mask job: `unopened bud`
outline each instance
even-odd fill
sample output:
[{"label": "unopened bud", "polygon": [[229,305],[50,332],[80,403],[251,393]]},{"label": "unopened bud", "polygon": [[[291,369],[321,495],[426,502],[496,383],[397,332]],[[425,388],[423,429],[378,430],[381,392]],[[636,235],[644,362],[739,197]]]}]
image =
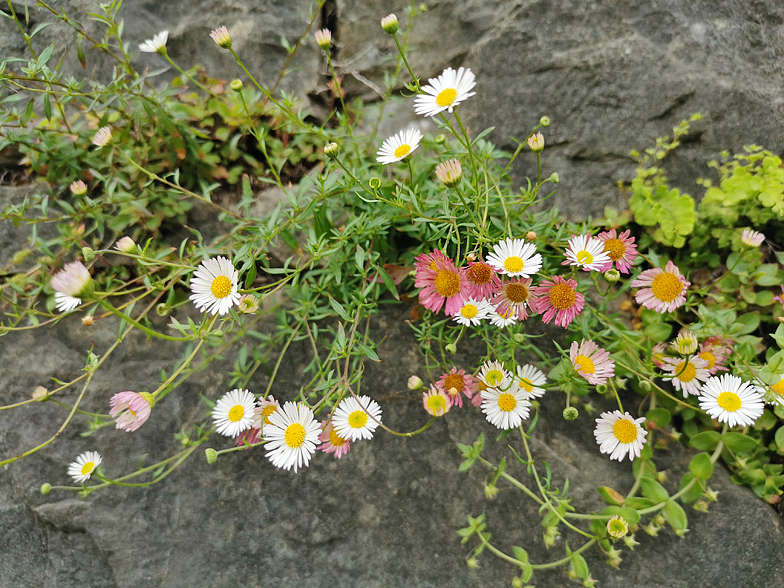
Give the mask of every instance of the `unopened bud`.
[{"label": "unopened bud", "polygon": [[82,247],[82,254],[86,262],[88,262],[92,261],[95,257],[95,252],[92,248],[88,247]]},{"label": "unopened bud", "polygon": [[369,181],[369,187],[373,190],[379,190],[382,184],[382,180],[380,178],[376,177],[372,177]]},{"label": "unopened bud", "polygon": [[93,325],[95,321],[93,314],[89,314],[83,317],[82,318],[82,322],[84,326],[89,327]]},{"label": "unopened bud", "polygon": [[512,335],[512,339],[515,343],[522,344],[525,342],[525,335],[521,333],[514,333],[516,334]]},{"label": "unopened bud", "polygon": [[314,32],[314,38],[317,44],[322,50],[327,51],[329,50],[332,42],[332,35],[330,29],[322,29]]},{"label": "unopened bud", "polygon": [[217,453],[213,448],[208,448],[206,449],[205,450],[205,455],[209,464],[213,464],[216,462],[218,454]]},{"label": "unopened bud", "polygon": [[639,387],[641,391],[646,392],[651,391],[652,387],[651,383],[647,380],[639,380]]},{"label": "unopened bud", "polygon": [[518,577],[514,577],[511,583],[512,588],[524,588],[525,584],[522,578]]},{"label": "unopened bud", "polygon": [[537,236],[537,233],[533,231],[528,231],[526,234],[526,239],[530,241],[536,240]]},{"label": "unopened bud", "polygon": [[238,92],[242,90],[244,85],[242,81],[240,79],[236,79],[231,82],[230,86],[233,91]]},{"label": "unopened bud", "polygon": [[340,151],[340,148],[338,144],[334,142],[331,142],[324,147],[324,152],[325,156],[331,159],[336,159]]},{"label": "unopened bud", "polygon": [[549,126],[551,122],[549,117],[547,116],[542,116],[540,119],[540,125],[545,127]]},{"label": "unopened bud", "polygon": [[436,144],[444,144],[446,140],[446,136],[444,134],[440,134],[436,136],[435,139]]},{"label": "unopened bud", "polygon": [[445,348],[446,351],[451,354],[455,354],[457,351],[457,346],[453,343],[449,343],[451,344],[446,345]]},{"label": "unopened bud", "polygon": [[407,382],[407,386],[409,390],[418,390],[423,388],[423,381],[417,375],[412,375]]},{"label": "unopened bud", "polygon": [[533,152],[538,153],[542,151],[545,145],[545,141],[543,136],[541,132],[533,134],[528,138],[527,143],[529,147]]},{"label": "unopened bud", "polygon": [[399,29],[399,25],[398,20],[395,14],[391,14],[381,19],[381,26],[383,31],[388,34],[395,34]]},{"label": "unopened bud", "polygon": [[116,249],[124,253],[134,253],[136,250],[136,245],[132,238],[128,236],[123,236],[115,245]]},{"label": "unopened bud", "polygon": [[47,483],[42,484],[42,485],[40,489],[41,494],[46,495],[50,493],[52,488],[51,484]]},{"label": "unopened bud", "polygon": [[621,278],[620,273],[617,269],[613,268],[608,270],[604,274],[604,278],[607,282],[612,283],[616,282]]},{"label": "unopened bud", "polygon": [[557,173],[552,173],[549,179],[553,184],[555,184],[559,183],[559,174]]},{"label": "unopened bud", "polygon": [[70,184],[70,190],[73,194],[78,196],[83,195],[87,192],[87,187],[85,183],[81,180],[76,180]]},{"label": "unopened bud", "polygon": [[609,388],[608,387],[606,383],[604,383],[596,385],[596,391],[600,394],[605,394],[607,393]]},{"label": "unopened bud", "polygon": [[578,418],[579,412],[576,407],[569,406],[564,409],[563,414],[563,418],[568,421],[572,421]]},{"label": "unopened bud", "polygon": [[232,39],[229,31],[226,26],[222,26],[210,32],[210,35],[213,40],[219,47],[230,50],[232,47]]},{"label": "unopened bud", "polygon": [[452,159],[438,165],[435,170],[436,175],[441,182],[448,187],[452,188],[458,185],[462,178],[462,167],[458,159]]},{"label": "unopened bud", "polygon": [[664,525],[666,521],[663,515],[659,514],[653,518],[653,523],[658,524],[656,525],[662,526]]}]

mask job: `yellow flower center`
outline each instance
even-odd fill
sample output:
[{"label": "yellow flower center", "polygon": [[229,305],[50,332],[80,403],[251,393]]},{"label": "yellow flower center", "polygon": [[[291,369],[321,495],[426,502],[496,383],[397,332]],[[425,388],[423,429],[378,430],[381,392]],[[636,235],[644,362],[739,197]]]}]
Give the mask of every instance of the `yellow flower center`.
[{"label": "yellow flower center", "polygon": [[285,443],[292,448],[298,448],[304,443],[305,437],[305,429],[303,425],[299,423],[293,423],[287,427],[284,437]]},{"label": "yellow flower center", "polygon": [[264,424],[271,424],[269,418],[273,413],[277,411],[278,407],[274,405],[268,405],[262,409],[261,414]]},{"label": "yellow flower center", "polygon": [[653,278],[652,289],[653,295],[659,300],[665,302],[672,302],[680,295],[683,289],[683,284],[676,275],[668,272],[664,272]]},{"label": "yellow flower center", "polygon": [[779,382],[771,386],[772,390],[778,394],[780,395],[784,395],[784,378],[782,378]]},{"label": "yellow flower center", "polygon": [[575,303],[576,295],[572,287],[565,283],[561,283],[553,286],[549,293],[549,300],[552,306],[560,310],[564,310],[570,308]]},{"label": "yellow flower center", "polygon": [[468,278],[475,284],[481,285],[491,281],[493,274],[492,268],[488,265],[484,263],[476,263],[469,268],[468,273]]},{"label": "yellow flower center", "polygon": [[488,386],[494,387],[500,385],[503,381],[504,375],[502,371],[493,369],[487,372],[485,379]]},{"label": "yellow flower center", "polygon": [[214,296],[219,299],[223,299],[230,294],[232,287],[231,281],[228,277],[224,276],[217,276],[213,281],[211,287],[211,291]]},{"label": "yellow flower center", "polygon": [[687,366],[685,362],[681,362],[677,364],[675,373],[678,379],[683,382],[687,383],[693,381],[697,374],[696,369],[693,363],[688,363]]},{"label": "yellow flower center", "polygon": [[244,407],[241,405],[235,405],[230,409],[228,413],[228,417],[229,421],[234,422],[238,422],[244,417],[245,411]]},{"label": "yellow flower center", "polygon": [[480,392],[483,391],[487,390],[487,385],[481,380],[479,380],[478,383],[478,388]]},{"label": "yellow flower center", "polygon": [[355,429],[359,429],[363,428],[366,424],[368,419],[366,412],[362,410],[355,410],[350,414],[348,418],[348,422],[349,426]]},{"label": "yellow flower center", "polygon": [[343,446],[347,441],[347,440],[339,436],[336,431],[332,429],[329,435],[329,441],[333,446],[338,447]]},{"label": "yellow flower center", "polygon": [[81,471],[81,475],[86,475],[92,472],[95,467],[95,463],[91,461],[86,463],[82,466]]},{"label": "yellow flower center", "polygon": [[578,366],[578,370],[586,374],[590,375],[595,373],[595,364],[591,359],[583,355],[579,355],[574,359],[574,363]]},{"label": "yellow flower center", "polygon": [[625,255],[626,249],[624,243],[619,239],[611,239],[604,242],[604,250],[609,256],[612,261],[616,261],[620,259]]},{"label": "yellow flower center", "polygon": [[577,253],[576,256],[578,263],[586,265],[593,263],[593,256],[589,251],[584,250]]},{"label": "yellow flower center", "polygon": [[444,383],[444,388],[448,391],[453,388],[460,392],[465,386],[463,376],[459,374],[450,374],[445,378]]},{"label": "yellow flower center", "polygon": [[528,288],[524,284],[514,283],[508,285],[506,289],[506,296],[510,302],[517,304],[524,303],[529,296]]},{"label": "yellow flower center", "polygon": [[738,395],[732,392],[726,391],[720,394],[717,398],[717,402],[721,408],[729,412],[735,412],[741,408],[741,400]]},{"label": "yellow flower center", "polygon": [[699,358],[703,359],[708,362],[707,369],[711,370],[715,364],[716,360],[715,356],[711,353],[707,351],[704,351],[697,355]]},{"label": "yellow flower center", "polygon": [[451,106],[457,96],[457,92],[456,89],[448,88],[443,90],[437,95],[436,99],[436,103],[441,107]]},{"label": "yellow flower center", "polygon": [[632,443],[636,440],[638,435],[637,426],[631,421],[627,419],[619,419],[613,426],[613,434],[619,442],[626,444]]},{"label": "yellow flower center", "polygon": [[457,273],[447,270],[439,270],[434,281],[436,291],[442,296],[448,298],[457,294],[460,292],[460,281]]},{"label": "yellow flower center", "polygon": [[395,157],[400,158],[402,158],[409,154],[411,150],[410,146],[406,144],[403,144],[396,148],[394,152]]},{"label": "yellow flower center", "polygon": [[427,407],[433,414],[438,415],[443,414],[446,410],[446,401],[443,396],[438,394],[434,394],[428,398],[427,403]]},{"label": "yellow flower center", "polygon": [[507,271],[512,273],[516,273],[521,271],[524,267],[524,261],[520,257],[516,256],[510,256],[504,260],[504,266]]},{"label": "yellow flower center", "polygon": [[498,405],[501,411],[505,412],[509,412],[513,410],[516,406],[517,402],[513,395],[506,393],[499,395],[498,401]]},{"label": "yellow flower center", "polygon": [[478,310],[476,306],[472,304],[466,304],[460,311],[462,316],[469,319],[474,318],[478,314]]},{"label": "yellow flower center", "polygon": [[530,393],[533,389],[533,384],[530,380],[526,379],[521,379],[518,384],[528,392]]}]

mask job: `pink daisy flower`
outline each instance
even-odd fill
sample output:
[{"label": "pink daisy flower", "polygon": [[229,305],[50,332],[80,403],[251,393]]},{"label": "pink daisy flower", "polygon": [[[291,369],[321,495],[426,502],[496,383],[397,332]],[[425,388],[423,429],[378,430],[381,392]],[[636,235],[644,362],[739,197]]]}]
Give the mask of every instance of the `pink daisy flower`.
[{"label": "pink daisy flower", "polygon": [[[726,349],[726,355],[731,355],[734,348],[734,342],[731,338],[715,335],[706,338],[704,342],[705,346],[722,347]],[[784,289],[784,285],[782,288]]]},{"label": "pink daisy flower", "polygon": [[778,302],[782,304],[782,308],[784,309],[784,285],[782,285],[781,288],[781,295],[773,298],[773,300]]},{"label": "pink daisy flower", "polygon": [[116,428],[128,432],[132,432],[138,430],[146,421],[149,418],[154,401],[149,393],[138,393],[130,391],[126,391],[114,394],[110,400],[110,415],[116,419]]},{"label": "pink daisy flower", "polygon": [[492,303],[499,315],[508,316],[513,312],[520,321],[529,318],[525,307],[529,307],[533,312],[535,299],[534,301],[531,296],[531,288],[532,279],[528,278],[518,278],[505,281],[501,284],[500,292],[492,299]]},{"label": "pink daisy flower", "polygon": [[430,253],[422,253],[415,258],[414,266],[417,273],[417,279],[420,279],[420,272],[424,272],[428,271],[433,273],[434,276],[436,272],[435,261],[436,259],[445,260],[449,260],[442,251],[435,249]]},{"label": "pink daisy flower", "polygon": [[616,229],[614,229],[598,234],[596,238],[600,240],[604,243],[604,249],[610,258],[610,262],[603,265],[600,271],[605,272],[612,268],[614,262],[616,269],[622,273],[629,273],[638,254],[636,250],[635,238],[630,236],[630,231],[627,230],[616,236]]},{"label": "pink daisy flower", "polygon": [[708,363],[706,360],[693,355],[683,359],[673,358],[665,358],[662,369],[670,373],[662,378],[666,381],[671,381],[676,390],[681,391],[685,399],[690,395],[699,395],[702,384],[710,377],[710,373],[707,367]]},{"label": "pink daisy flower", "polygon": [[482,260],[475,262],[469,262],[468,267],[461,268],[461,271],[465,273],[469,284],[466,295],[478,300],[491,298],[497,292],[501,286],[501,281],[495,269],[490,265]]},{"label": "pink daisy flower", "polygon": [[[252,448],[248,445],[253,445],[258,443],[262,440],[261,429],[259,428],[251,428],[243,431],[235,438],[235,445],[246,450]],[[256,408],[257,412],[260,409]]]},{"label": "pink daisy flower", "polygon": [[555,276],[550,280],[545,280],[534,289],[535,303],[535,311],[542,315],[542,321],[549,324],[555,317],[555,324],[566,328],[583,309],[585,302],[584,296],[577,291],[577,281],[573,279],[565,280],[559,276]]},{"label": "pink daisy flower", "polygon": [[690,284],[680,272],[678,268],[672,261],[668,261],[665,269],[655,268],[643,271],[638,278],[631,282],[631,288],[643,288],[636,293],[635,300],[644,307],[660,313],[671,312],[683,305],[686,300],[685,293]]},{"label": "pink daisy flower", "polygon": [[476,407],[480,407],[482,403],[481,392],[488,389],[483,381],[475,377],[473,384],[470,389],[471,395],[471,399],[472,405]]},{"label": "pink daisy flower", "polygon": [[417,268],[415,287],[423,288],[419,293],[419,301],[426,308],[434,312],[439,312],[446,301],[445,313],[450,316],[454,315],[464,303],[464,297],[469,287],[469,282],[464,273],[459,272],[452,261],[440,255],[435,255],[435,250],[431,263],[425,269]]},{"label": "pink daisy flower", "polygon": [[335,458],[339,459],[350,451],[350,442],[339,435],[334,429],[333,421],[321,421],[322,431],[319,435],[318,439],[323,443],[315,448],[326,453],[332,453]]},{"label": "pink daisy flower", "polygon": [[665,357],[666,344],[663,342],[659,342],[652,348],[651,353],[651,359],[653,364],[657,367],[661,368],[663,364]]},{"label": "pink daisy flower", "polygon": [[467,398],[471,399],[473,395],[474,378],[469,374],[465,374],[465,370],[458,370],[454,366],[449,372],[442,375],[442,377],[434,384],[438,390],[444,392],[448,397],[452,406],[463,406],[462,394],[465,394]]},{"label": "pink daisy flower", "polygon": [[725,348],[721,346],[716,346],[703,343],[700,345],[697,357],[705,360],[707,364],[706,368],[712,376],[719,370],[728,371],[728,368],[725,367],[725,362],[730,352]]},{"label": "pink daisy flower", "polygon": [[765,239],[765,235],[759,232],[748,229],[742,231],[741,239],[743,243],[752,247],[759,247]]},{"label": "pink daisy flower", "polygon": [[610,378],[614,376],[614,362],[610,357],[610,353],[599,347],[591,340],[585,340],[583,339],[579,345],[576,341],[572,342],[570,349],[570,358],[576,371],[592,385],[597,385],[605,383]]}]

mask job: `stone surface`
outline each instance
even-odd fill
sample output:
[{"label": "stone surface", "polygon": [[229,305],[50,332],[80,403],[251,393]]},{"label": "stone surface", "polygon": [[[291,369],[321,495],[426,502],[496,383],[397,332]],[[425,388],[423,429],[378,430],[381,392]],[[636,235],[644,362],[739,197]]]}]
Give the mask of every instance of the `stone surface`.
[{"label": "stone surface", "polygon": [[[315,586],[368,587],[507,586],[515,571],[507,564],[485,553],[477,571],[465,567],[468,548],[461,545],[455,531],[465,525],[465,517],[485,511],[495,543],[509,552],[512,545],[526,546],[533,562],[549,561],[562,555],[561,547],[545,551],[535,505],[503,482],[496,500],[486,501],[482,488],[487,471],[478,463],[468,474],[460,473],[456,442],[472,443],[480,432],[487,438],[486,458],[496,461],[505,455],[510,461],[507,471],[533,485],[506,447],[509,443],[522,452],[520,441],[511,437],[496,444],[497,433],[474,407],[453,410],[424,434],[410,439],[380,433],[371,441],[354,443],[350,453],[338,461],[321,453],[298,475],[273,469],[260,449],[222,455],[214,466],[207,465],[202,449],[158,486],[95,492],[86,499],[58,490],[45,497],[38,492],[41,483],[67,484],[66,465],[82,450],[100,450],[108,476],[130,472],[140,458],[149,463],[177,451],[172,435],[186,425],[208,419],[208,408],[198,400],[200,393],[214,399],[227,389],[231,357],[196,374],[155,409],[149,421],[133,435],[107,428],[82,439],[85,421],[79,417],[54,444],[22,461],[0,468],[0,587],[37,586],[154,587]],[[635,577],[635,586],[690,588],[698,577],[700,585],[731,588],[779,586],[784,567],[780,557],[784,544],[780,518],[746,489],[730,484],[726,470],[719,467],[710,485],[722,493],[708,514],[688,510],[691,530],[683,540],[665,528],[656,539],[637,533],[641,545],[633,554],[625,549],[621,571],[607,567],[595,549],[585,555],[601,586],[623,588]],[[87,329],[73,315],[51,329],[13,334],[2,338],[0,365],[20,365],[17,369],[0,373],[1,404],[26,399],[35,386],[78,375],[92,341],[98,354],[107,349],[117,325],[109,318]],[[592,434],[592,420],[584,414],[570,425],[561,418],[562,397],[552,392],[545,397],[533,442],[534,455],[551,465],[556,485],[569,477],[575,506],[581,510],[602,508],[595,486],[608,483],[623,492],[631,486],[630,468],[599,455]],[[397,431],[413,431],[426,421],[418,395],[404,388],[409,373],[426,374],[406,319],[407,308],[386,309],[374,322],[373,330],[388,337],[379,352],[383,363],[369,365],[362,388],[382,403],[385,423]],[[170,369],[181,353],[174,345],[148,344],[135,334],[112,355],[91,385],[83,408],[103,412],[115,391],[149,389],[159,381],[159,370]],[[64,408],[38,404],[0,414],[1,456],[14,455],[48,438],[65,416]],[[295,343],[283,364],[274,391],[277,398],[292,398],[301,384],[308,349]],[[691,452],[677,445],[656,458],[674,481],[684,472]],[[538,573],[533,580],[540,587],[568,585],[561,570]],[[268,381],[261,369],[250,383],[251,390],[263,390]],[[461,347],[457,365],[471,366],[475,355]],[[219,449],[230,445],[218,435],[208,444]],[[581,544],[580,536],[563,535],[573,548]],[[599,408],[612,409],[610,402],[599,399]],[[75,395],[68,393],[59,400],[70,404]]]}]

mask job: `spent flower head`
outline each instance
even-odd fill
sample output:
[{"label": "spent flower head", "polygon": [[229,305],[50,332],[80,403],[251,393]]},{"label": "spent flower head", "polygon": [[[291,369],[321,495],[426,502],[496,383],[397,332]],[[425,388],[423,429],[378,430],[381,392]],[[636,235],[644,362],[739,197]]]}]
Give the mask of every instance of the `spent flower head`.
[{"label": "spent flower head", "polygon": [[445,391],[438,389],[435,385],[431,385],[428,391],[425,391],[423,395],[423,406],[426,412],[432,416],[438,417],[442,416],[448,412],[452,405],[449,397]]}]

